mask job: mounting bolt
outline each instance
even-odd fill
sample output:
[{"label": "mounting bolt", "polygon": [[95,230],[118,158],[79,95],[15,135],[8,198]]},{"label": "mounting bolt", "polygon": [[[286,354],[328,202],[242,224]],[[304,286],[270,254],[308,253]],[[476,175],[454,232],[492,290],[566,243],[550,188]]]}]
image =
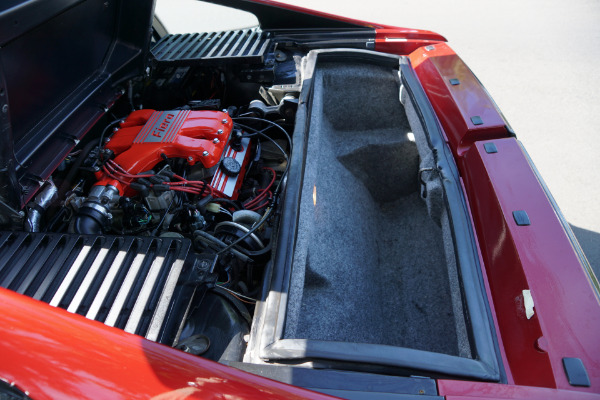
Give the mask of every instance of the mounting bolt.
[{"label": "mounting bolt", "polygon": [[208,151],[204,151],[203,154],[203,156],[209,156],[209,152]]},{"label": "mounting bolt", "polygon": [[215,144],[219,143],[219,139],[215,138],[214,140],[213,138],[213,143]]},{"label": "mounting bolt", "polygon": [[189,162],[192,162],[193,161],[193,157],[191,156],[190,156],[187,158]]},{"label": "mounting bolt", "polygon": [[223,119],[222,122],[224,124],[225,124],[229,121],[227,119]]},{"label": "mounting bolt", "polygon": [[217,132],[217,134],[222,134],[223,132],[222,128],[221,130],[220,128]]}]

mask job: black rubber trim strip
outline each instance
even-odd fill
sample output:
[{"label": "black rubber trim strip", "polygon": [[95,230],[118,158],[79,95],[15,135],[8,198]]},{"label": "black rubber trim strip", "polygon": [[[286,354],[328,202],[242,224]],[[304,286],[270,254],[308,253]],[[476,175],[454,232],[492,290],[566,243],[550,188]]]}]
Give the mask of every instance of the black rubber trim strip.
[{"label": "black rubber trim strip", "polygon": [[350,400],[420,400],[443,399],[443,397],[435,396],[424,396],[420,395],[389,393],[375,392],[355,391],[335,389],[324,389],[307,387],[307,389],[314,390],[329,395]]},{"label": "black rubber trim strip", "polygon": [[[401,62],[401,77],[402,83],[410,96],[423,124],[432,148],[436,149],[436,161],[443,180],[455,248],[462,283],[467,305],[468,314],[476,349],[477,357],[490,368],[496,380],[506,384],[507,378],[501,361],[501,355],[492,315],[483,278],[482,265],[480,265],[473,228],[463,189],[460,183],[460,175],[452,153],[444,140],[438,120],[409,60],[405,57]],[[468,238],[471,245],[456,242],[456,236]],[[459,201],[448,202],[449,198]]]},{"label": "black rubber trim strip", "polygon": [[238,362],[229,362],[228,365],[238,369],[291,385],[319,390],[324,389],[369,392],[374,395],[378,393],[429,396],[434,396],[438,394],[435,380],[423,377],[392,376],[370,373],[329,369],[316,369],[301,367],[281,365],[257,364]]}]

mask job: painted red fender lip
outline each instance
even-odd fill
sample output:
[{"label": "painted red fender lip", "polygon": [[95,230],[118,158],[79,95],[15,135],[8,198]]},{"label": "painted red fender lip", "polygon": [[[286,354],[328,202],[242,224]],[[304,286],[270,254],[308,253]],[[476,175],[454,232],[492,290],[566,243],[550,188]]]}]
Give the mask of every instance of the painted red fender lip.
[{"label": "painted red fender lip", "polygon": [[2,309],[0,316],[0,378],[14,384],[34,400],[53,399],[176,399],[191,398],[212,399],[233,398],[241,400],[260,399],[333,399],[333,397],[267,379],[188,354],[62,310],[5,289],[0,289],[0,302]]},{"label": "painted red fender lip", "polygon": [[437,380],[438,384],[439,394],[443,396],[448,400],[488,399],[489,400],[567,400],[600,400],[599,394],[545,388],[528,386],[521,386],[489,383],[446,380]]}]

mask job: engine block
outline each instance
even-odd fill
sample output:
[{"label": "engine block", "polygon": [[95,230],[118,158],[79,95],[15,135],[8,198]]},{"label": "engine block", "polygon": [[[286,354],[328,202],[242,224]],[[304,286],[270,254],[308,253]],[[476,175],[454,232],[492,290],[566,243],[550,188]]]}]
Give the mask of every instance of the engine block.
[{"label": "engine block", "polygon": [[[139,110],[133,112],[125,119],[104,148],[113,152],[115,156],[114,162],[129,174],[134,175],[151,169],[166,158],[185,158],[190,166],[200,162],[205,168],[211,168],[219,163],[227,146],[232,131],[233,123],[230,116],[224,112],[214,111],[203,111],[175,110],[169,111]],[[126,194],[127,187],[104,172],[99,172],[97,176],[97,185],[111,185],[117,188],[121,195]]]}]

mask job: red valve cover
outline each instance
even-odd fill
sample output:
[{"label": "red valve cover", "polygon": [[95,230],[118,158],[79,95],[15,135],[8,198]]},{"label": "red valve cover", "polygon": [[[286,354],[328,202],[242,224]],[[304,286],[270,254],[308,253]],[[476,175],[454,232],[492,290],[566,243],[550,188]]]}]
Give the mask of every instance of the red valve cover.
[{"label": "red valve cover", "polygon": [[[151,169],[158,163],[163,160],[163,154],[170,158],[186,158],[189,164],[193,165],[199,162],[206,168],[214,167],[220,161],[230,136],[233,124],[231,118],[228,114],[217,111],[200,111],[178,110],[169,111],[139,110],[132,113],[121,123],[120,128],[112,137],[105,147],[115,153],[114,161],[130,174],[134,175]],[[112,185],[118,188],[121,195],[124,194],[124,185],[101,172],[98,176],[98,185]]]}]

